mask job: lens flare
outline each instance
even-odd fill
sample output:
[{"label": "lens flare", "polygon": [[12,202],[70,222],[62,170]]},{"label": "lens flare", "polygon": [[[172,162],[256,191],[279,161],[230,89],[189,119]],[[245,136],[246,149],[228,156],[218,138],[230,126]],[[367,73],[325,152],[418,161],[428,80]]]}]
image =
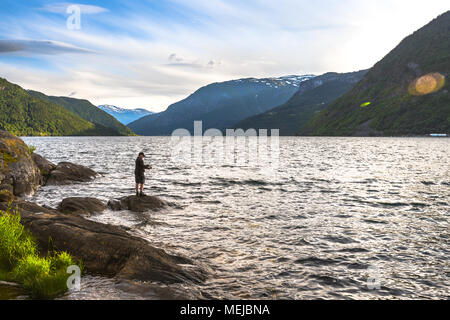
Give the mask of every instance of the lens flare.
[{"label": "lens flare", "polygon": [[432,73],[425,75],[418,78],[411,83],[408,90],[411,95],[417,96],[421,96],[431,94],[436,92],[443,88],[445,84],[445,77],[439,73]]}]

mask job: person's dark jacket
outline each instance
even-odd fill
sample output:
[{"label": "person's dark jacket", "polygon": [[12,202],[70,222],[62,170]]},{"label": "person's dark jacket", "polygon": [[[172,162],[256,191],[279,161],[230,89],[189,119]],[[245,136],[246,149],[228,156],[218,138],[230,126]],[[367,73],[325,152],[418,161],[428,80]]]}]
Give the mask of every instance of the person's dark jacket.
[{"label": "person's dark jacket", "polygon": [[136,160],[136,162],[135,175],[140,176],[144,175],[145,173],[145,169],[147,168],[144,164],[144,162],[142,158],[138,157]]}]

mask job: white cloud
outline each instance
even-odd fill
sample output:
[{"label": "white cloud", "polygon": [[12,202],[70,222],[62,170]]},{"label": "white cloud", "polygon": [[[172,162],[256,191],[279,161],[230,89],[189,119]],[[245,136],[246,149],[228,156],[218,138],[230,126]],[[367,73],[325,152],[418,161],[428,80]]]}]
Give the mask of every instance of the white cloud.
[{"label": "white cloud", "polygon": [[0,54],[23,53],[44,54],[48,55],[70,53],[93,53],[93,51],[74,46],[66,43],[56,41],[44,40],[0,40]]},{"label": "white cloud", "polygon": [[81,4],[75,3],[62,2],[60,3],[48,4],[41,8],[42,10],[53,13],[63,14],[67,14],[67,9],[71,6],[78,6],[80,9],[82,14],[97,14],[106,12],[110,11],[108,9],[98,6]]}]

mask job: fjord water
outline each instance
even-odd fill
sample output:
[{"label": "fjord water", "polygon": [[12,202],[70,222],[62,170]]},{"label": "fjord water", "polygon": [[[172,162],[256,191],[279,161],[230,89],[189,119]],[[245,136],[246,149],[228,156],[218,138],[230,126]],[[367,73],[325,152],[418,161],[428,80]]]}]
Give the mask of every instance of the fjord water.
[{"label": "fjord water", "polygon": [[[176,207],[154,213],[107,212],[93,216],[92,220],[129,227],[131,232],[170,252],[187,256],[210,272],[210,278],[203,284],[183,284],[173,290],[195,298],[274,299],[312,299],[449,298],[450,281],[450,140],[435,138],[280,138],[280,167],[277,175],[267,175],[257,168],[219,164],[199,165],[181,165],[171,162],[170,137],[111,137],[56,138],[24,138],[25,142],[37,147],[37,152],[54,162],[67,161],[86,165],[102,174],[95,182],[59,187],[44,187],[30,199],[55,208],[64,197],[89,196],[106,200],[134,193],[134,161],[138,152],[144,150],[154,169],[148,173],[147,193],[173,203]],[[82,282],[82,292],[69,294],[66,298],[77,299],[155,298],[164,294],[164,286],[158,286],[160,295],[148,296],[139,284],[118,284],[113,280],[86,275]]]}]

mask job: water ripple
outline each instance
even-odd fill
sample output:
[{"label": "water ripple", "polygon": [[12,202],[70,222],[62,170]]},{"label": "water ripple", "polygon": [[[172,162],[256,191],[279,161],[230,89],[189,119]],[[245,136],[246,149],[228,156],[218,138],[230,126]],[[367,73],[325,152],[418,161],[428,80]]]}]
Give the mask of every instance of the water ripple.
[{"label": "water ripple", "polygon": [[[390,298],[423,299],[448,298],[449,287],[450,243],[449,224],[450,172],[449,139],[393,138],[280,138],[280,168],[274,177],[253,168],[216,164],[186,166],[176,164],[170,160],[170,137],[142,137],[100,138],[86,137],[82,138],[25,138],[26,142],[37,147],[37,152],[54,162],[69,161],[87,165],[103,175],[92,183],[43,188],[31,199],[55,208],[63,198],[74,196],[91,196],[106,200],[132,194],[134,189],[134,157],[143,149],[154,169],[148,172],[148,193],[156,195],[172,203],[171,209],[145,216],[126,212],[107,212],[91,217],[97,221],[123,226],[134,234],[147,239],[168,252],[188,256],[210,271],[211,277],[202,285],[187,284],[168,288],[161,286],[148,288],[138,283],[117,283],[113,280],[93,277],[87,277],[86,290],[77,295],[73,294],[64,298],[83,299],[111,298],[149,299],[170,294],[190,298],[243,299],[382,299]],[[367,285],[375,269],[380,282],[380,290],[370,290]]]}]

